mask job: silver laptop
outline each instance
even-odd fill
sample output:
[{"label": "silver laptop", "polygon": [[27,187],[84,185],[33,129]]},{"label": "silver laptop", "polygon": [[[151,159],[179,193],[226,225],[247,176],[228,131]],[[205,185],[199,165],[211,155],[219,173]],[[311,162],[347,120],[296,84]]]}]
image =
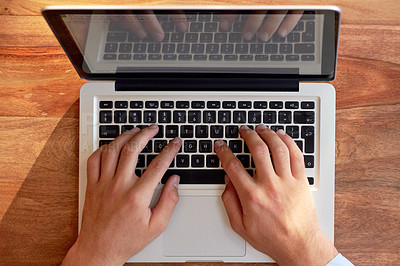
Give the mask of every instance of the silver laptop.
[{"label": "silver laptop", "polygon": [[[167,178],[174,172],[182,176],[179,188],[180,199],[167,230],[140,253],[129,259],[129,262],[176,262],[199,261],[248,262],[273,262],[271,258],[257,251],[232,231],[220,197],[224,189],[224,172],[214,151],[214,141],[224,138],[250,174],[254,174],[254,165],[247,147],[237,132],[241,125],[255,126],[263,122],[274,130],[283,129],[293,138],[304,154],[306,171],[316,206],[321,228],[330,240],[334,241],[334,171],[335,149],[335,89],[327,82],[335,78],[340,18],[340,11],[337,7],[323,6],[229,6],[175,7],[111,6],[60,6],[44,8],[43,14],[78,73],[84,80],[108,82],[88,82],[82,86],[80,96],[80,136],[79,221],[80,225],[86,186],[86,160],[99,146],[110,142],[121,133],[134,127],[144,127],[156,122],[160,127],[159,133],[147,145],[140,155],[135,173],[140,176],[152,160],[170,140],[177,136],[183,138],[183,146],[153,195],[154,202]],[[264,29],[277,28],[274,34],[266,35]],[[250,25],[251,21],[258,21],[257,25]]]}]

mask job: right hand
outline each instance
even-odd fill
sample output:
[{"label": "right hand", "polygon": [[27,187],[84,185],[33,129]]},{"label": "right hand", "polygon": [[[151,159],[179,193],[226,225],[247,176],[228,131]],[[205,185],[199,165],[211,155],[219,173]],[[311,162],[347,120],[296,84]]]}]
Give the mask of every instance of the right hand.
[{"label": "right hand", "polygon": [[[215,146],[216,152],[227,175],[227,185],[222,197],[230,222],[232,229],[241,236],[256,249],[272,258],[280,265],[325,265],[335,257],[338,253],[334,246],[321,230],[318,223],[318,218],[305,171],[303,155],[293,140],[281,130],[276,133],[260,124],[255,131],[243,126],[239,130],[241,136],[245,141],[252,155],[256,169],[256,173],[252,178],[229,148],[224,141],[216,141]],[[273,163],[270,158],[270,151],[272,156]]]}]

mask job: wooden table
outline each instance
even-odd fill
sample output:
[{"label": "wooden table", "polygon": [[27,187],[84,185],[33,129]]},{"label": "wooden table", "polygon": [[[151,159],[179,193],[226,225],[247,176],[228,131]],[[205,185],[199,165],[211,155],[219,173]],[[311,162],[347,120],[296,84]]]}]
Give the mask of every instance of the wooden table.
[{"label": "wooden table", "polygon": [[[79,78],[63,51],[40,14],[40,8],[52,4],[108,4],[105,0],[74,1],[50,0],[29,1],[13,0],[0,0],[0,197],[0,265],[24,265],[28,264],[47,265],[59,264],[77,236],[78,202],[78,139],[79,89],[84,82]],[[328,2],[342,7],[343,13],[336,80],[332,82],[337,92],[335,244],[339,251],[357,265],[400,265],[400,44],[400,6],[397,0],[374,1],[370,0],[347,1],[337,0]],[[245,1],[249,4],[320,4],[319,0],[301,1],[265,1]],[[240,4],[240,1],[202,1],[198,4]],[[137,0],[124,1],[112,1],[113,4],[152,4]],[[159,0],[153,4],[186,4],[178,0],[168,1]]]}]

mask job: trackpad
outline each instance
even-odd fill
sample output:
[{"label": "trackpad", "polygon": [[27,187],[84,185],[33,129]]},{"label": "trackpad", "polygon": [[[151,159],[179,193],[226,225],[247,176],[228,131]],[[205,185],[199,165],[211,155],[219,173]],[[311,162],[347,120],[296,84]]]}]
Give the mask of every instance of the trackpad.
[{"label": "trackpad", "polygon": [[167,229],[164,234],[164,256],[194,257],[215,256],[245,256],[245,241],[238,235],[232,231],[224,206],[220,197],[209,197],[181,196]]}]

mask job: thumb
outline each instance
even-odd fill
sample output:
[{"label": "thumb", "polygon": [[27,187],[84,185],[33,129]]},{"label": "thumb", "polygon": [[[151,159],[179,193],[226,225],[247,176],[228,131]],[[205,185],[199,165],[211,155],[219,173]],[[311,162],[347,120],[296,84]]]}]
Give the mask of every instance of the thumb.
[{"label": "thumb", "polygon": [[152,215],[150,221],[150,227],[157,231],[160,234],[167,228],[169,221],[176,206],[179,200],[178,187],[180,179],[179,175],[174,175],[169,178],[164,187],[162,191],[159,199],[157,204],[152,210]]}]

